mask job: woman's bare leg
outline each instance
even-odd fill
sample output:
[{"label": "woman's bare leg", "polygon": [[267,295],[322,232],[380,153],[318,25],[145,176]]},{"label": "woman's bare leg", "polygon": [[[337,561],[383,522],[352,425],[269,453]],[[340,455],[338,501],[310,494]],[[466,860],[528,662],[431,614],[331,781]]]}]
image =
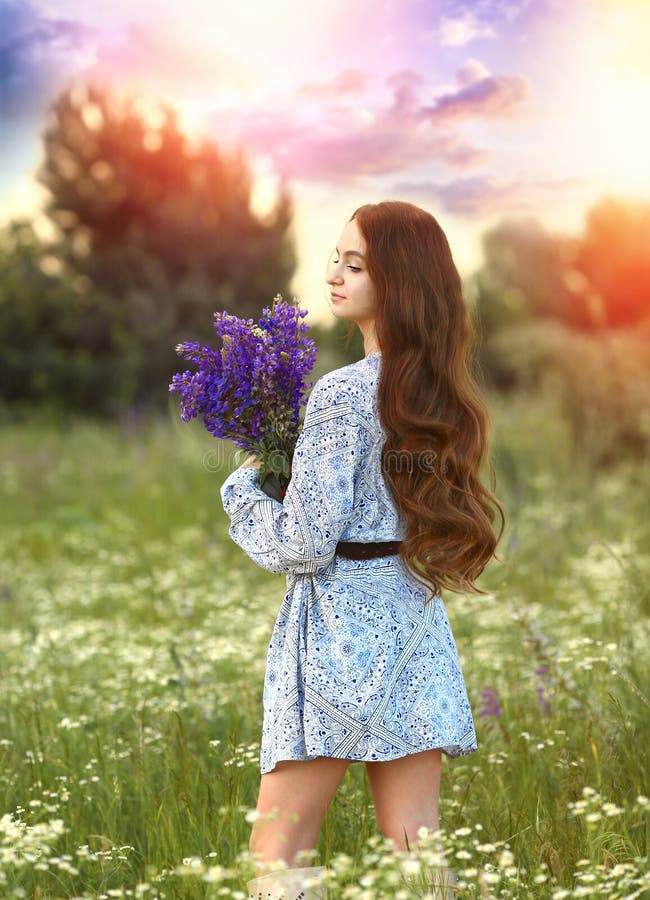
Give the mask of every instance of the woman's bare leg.
[{"label": "woman's bare leg", "polygon": [[[259,863],[257,875],[265,874],[268,869],[265,864],[282,858],[290,867],[299,851],[316,851],[321,825],[328,807],[349,765],[350,760],[327,757],[318,757],[312,760],[286,760],[278,762],[273,770],[261,776],[257,807],[260,817],[254,822],[248,847]],[[278,817],[263,818],[275,808]]]},{"label": "woman's bare leg", "polygon": [[394,760],[366,762],[366,766],[374,803],[377,824],[384,837],[393,839],[398,850],[407,851],[405,836],[411,848],[416,845],[418,828],[425,826],[431,830],[438,830],[438,808],[441,768],[441,750],[435,749],[408,755]]}]

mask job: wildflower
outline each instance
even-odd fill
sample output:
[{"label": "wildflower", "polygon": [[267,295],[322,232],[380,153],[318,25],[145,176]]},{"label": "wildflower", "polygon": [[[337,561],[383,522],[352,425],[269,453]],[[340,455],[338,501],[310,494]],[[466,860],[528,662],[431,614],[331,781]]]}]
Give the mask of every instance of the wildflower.
[{"label": "wildflower", "polygon": [[534,670],[537,677],[536,689],[539,708],[542,714],[547,716],[551,714],[554,693],[551,687],[552,680],[545,665],[540,665]]},{"label": "wildflower", "polygon": [[493,688],[487,685],[482,692],[481,695],[483,702],[483,706],[480,712],[481,717],[500,717],[501,713],[501,708],[499,703],[497,691]]},{"label": "wildflower", "polygon": [[412,876],[417,875],[420,871],[420,864],[419,860],[415,859],[404,859],[401,864],[401,869],[404,875],[408,876]]},{"label": "wildflower", "polygon": [[200,874],[205,871],[205,865],[200,857],[191,857],[182,859],[182,864],[176,866],[173,870],[175,874],[182,876]]},{"label": "wildflower", "polygon": [[623,809],[610,802],[603,803],[602,810],[606,816],[611,817],[621,815],[624,811]]},{"label": "wildflower", "polygon": [[224,868],[220,865],[209,866],[203,875],[201,880],[211,883],[217,883],[224,879]]},{"label": "wildflower", "polygon": [[481,853],[491,853],[495,852],[497,848],[494,844],[490,843],[476,845],[476,850]]}]

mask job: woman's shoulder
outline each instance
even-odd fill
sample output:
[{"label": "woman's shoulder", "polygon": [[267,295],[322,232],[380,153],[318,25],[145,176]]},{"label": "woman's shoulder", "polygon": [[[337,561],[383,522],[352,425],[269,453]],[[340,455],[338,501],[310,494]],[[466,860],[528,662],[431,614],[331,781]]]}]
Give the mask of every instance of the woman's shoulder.
[{"label": "woman's shoulder", "polygon": [[372,390],[376,381],[376,373],[373,365],[369,363],[368,358],[365,357],[357,361],[331,371],[321,376],[313,386],[310,397],[328,398],[330,402],[345,402],[346,399],[356,404],[366,405],[371,398]]},{"label": "woman's shoulder", "polygon": [[376,378],[367,365],[366,360],[362,359],[354,363],[332,370],[319,378],[312,389],[307,404],[304,421],[306,426],[316,421],[320,423],[337,421],[338,425],[355,430],[361,428],[374,437],[377,426],[376,393]]}]

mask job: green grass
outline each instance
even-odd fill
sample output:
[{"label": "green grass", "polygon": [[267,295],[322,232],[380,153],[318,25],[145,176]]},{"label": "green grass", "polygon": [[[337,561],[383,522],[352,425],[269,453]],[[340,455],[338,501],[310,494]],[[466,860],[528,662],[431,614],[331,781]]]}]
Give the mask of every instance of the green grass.
[{"label": "green grass", "polygon": [[[43,417],[2,428],[0,474],[0,895],[10,897],[244,897],[252,869],[246,851],[259,780],[259,747],[266,648],[284,590],[284,577],[258,570],[230,540],[218,490],[232,463],[197,423],[181,424],[171,416],[128,428],[73,419],[59,425]],[[495,560],[480,579],[487,596],[445,596],[475,714],[480,752],[444,764],[441,801],[442,843],[469,897],[648,897],[650,700],[649,628],[650,598],[649,471],[624,459],[610,472],[593,472],[588,460],[574,457],[565,425],[543,401],[523,397],[491,402],[499,496],[506,509],[507,527]],[[320,862],[331,869],[333,897],[426,897],[409,875],[419,868],[386,847],[376,827],[364,765],[351,765],[329,811],[319,840]],[[483,717],[481,693],[488,687],[496,691],[502,714]],[[416,859],[435,866],[435,855],[424,838]]]}]

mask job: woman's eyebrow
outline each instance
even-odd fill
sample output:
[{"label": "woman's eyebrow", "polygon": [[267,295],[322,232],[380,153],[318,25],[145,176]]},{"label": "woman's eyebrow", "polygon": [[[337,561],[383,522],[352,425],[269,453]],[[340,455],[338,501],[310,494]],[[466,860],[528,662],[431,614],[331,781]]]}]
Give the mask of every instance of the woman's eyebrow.
[{"label": "woman's eyebrow", "polygon": [[[365,260],[364,255],[357,251],[348,250],[344,252],[343,256],[355,256],[361,259],[361,260]],[[337,254],[340,254],[338,247],[335,247]]]}]

